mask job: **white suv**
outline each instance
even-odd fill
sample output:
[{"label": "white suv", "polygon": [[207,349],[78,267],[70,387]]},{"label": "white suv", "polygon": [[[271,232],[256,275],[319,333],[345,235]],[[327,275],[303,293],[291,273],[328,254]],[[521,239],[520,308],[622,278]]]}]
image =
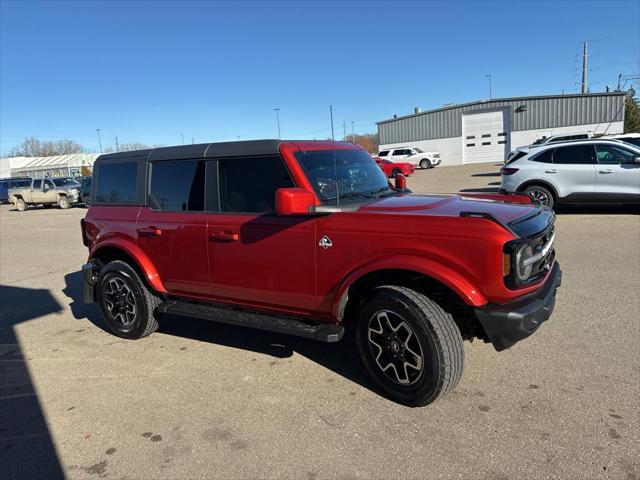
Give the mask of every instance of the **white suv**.
[{"label": "white suv", "polygon": [[550,207],[557,203],[640,203],[640,148],[615,140],[583,140],[520,148],[501,170],[501,191],[508,193],[526,193],[539,202]]},{"label": "white suv", "polygon": [[416,147],[400,147],[393,149],[381,150],[377,156],[395,162],[407,162],[424,169],[431,168],[441,163],[440,154],[437,152],[425,152]]}]

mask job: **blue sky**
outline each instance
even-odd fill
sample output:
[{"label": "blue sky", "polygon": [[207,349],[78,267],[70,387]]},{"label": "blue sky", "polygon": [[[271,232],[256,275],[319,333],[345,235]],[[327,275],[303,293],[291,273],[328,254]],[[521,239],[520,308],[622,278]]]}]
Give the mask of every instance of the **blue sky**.
[{"label": "blue sky", "polygon": [[450,102],[458,103],[488,98],[487,72],[492,74],[493,97],[578,92],[581,40],[590,40],[590,90],[603,91],[608,83],[615,88],[618,74],[637,74],[640,70],[640,1],[548,2],[302,2],[27,2],[2,0],[0,8],[0,151],[5,154],[28,135],[46,139],[71,138],[97,152],[96,127],[101,129],[104,146],[118,141],[170,145],[193,139],[197,142],[277,137],[274,107],[279,107],[283,138],[325,138],[330,135],[329,105],[333,104],[337,136],[341,136],[343,119],[358,132],[374,132],[376,121],[412,112],[414,105],[428,110]]}]

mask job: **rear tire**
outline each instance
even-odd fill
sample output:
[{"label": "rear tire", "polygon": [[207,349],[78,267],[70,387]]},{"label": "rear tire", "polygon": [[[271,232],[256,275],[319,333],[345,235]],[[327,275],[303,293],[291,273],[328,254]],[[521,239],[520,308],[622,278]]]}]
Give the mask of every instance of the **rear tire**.
[{"label": "rear tire", "polygon": [[462,375],[464,360],[463,341],[459,330],[452,317],[436,303],[421,293],[405,287],[395,286],[382,286],[375,289],[358,313],[355,335],[358,352],[368,373],[385,394],[396,401],[409,406],[423,406],[433,402],[455,388]]},{"label": "rear tire", "polygon": [[83,198],[83,203],[86,208],[88,208],[90,205],[90,195],[85,195]]},{"label": "rear tire", "polygon": [[62,195],[59,197],[58,204],[61,209],[67,209],[70,207],[70,203],[68,198],[66,195]]},{"label": "rear tire", "polygon": [[125,262],[117,260],[109,263],[101,270],[99,279],[96,288],[97,302],[102,312],[103,318],[110,332],[119,337],[127,339],[138,339],[146,336],[158,329],[158,323],[154,315],[155,310],[161,302],[160,298],[150,291],[148,287],[144,284],[135,270]]},{"label": "rear tire", "polygon": [[17,209],[19,212],[23,212],[27,209],[27,205],[25,201],[21,198],[17,198],[16,201],[15,205]]},{"label": "rear tire", "polygon": [[530,196],[534,200],[540,203],[540,204],[548,206],[549,208],[553,208],[555,203],[554,197],[551,191],[547,188],[540,185],[530,185],[523,190],[523,193]]}]

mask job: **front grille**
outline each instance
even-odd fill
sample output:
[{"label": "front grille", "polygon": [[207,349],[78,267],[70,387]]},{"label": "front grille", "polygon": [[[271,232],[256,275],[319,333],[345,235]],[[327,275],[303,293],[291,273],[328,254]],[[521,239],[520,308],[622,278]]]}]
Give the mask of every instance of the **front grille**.
[{"label": "front grille", "polygon": [[[533,283],[541,279],[551,269],[555,255],[555,250],[552,243],[545,254],[537,261],[532,266],[532,272],[527,284]],[[555,228],[552,224],[547,230],[540,235],[530,239],[529,242],[533,250],[534,255],[547,247],[549,242],[553,241],[555,232]]]}]

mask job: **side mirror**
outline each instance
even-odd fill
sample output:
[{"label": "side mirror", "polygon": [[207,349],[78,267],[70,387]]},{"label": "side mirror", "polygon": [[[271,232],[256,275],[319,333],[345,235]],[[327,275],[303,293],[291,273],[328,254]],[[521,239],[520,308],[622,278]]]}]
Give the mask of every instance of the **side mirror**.
[{"label": "side mirror", "polygon": [[403,193],[406,189],[406,177],[402,174],[396,174],[395,177],[395,184],[394,188],[399,191]]},{"label": "side mirror", "polygon": [[275,201],[276,214],[280,216],[301,215],[308,215],[312,213],[312,209],[316,204],[316,200],[314,194],[302,188],[281,188],[276,191],[276,203]]}]

